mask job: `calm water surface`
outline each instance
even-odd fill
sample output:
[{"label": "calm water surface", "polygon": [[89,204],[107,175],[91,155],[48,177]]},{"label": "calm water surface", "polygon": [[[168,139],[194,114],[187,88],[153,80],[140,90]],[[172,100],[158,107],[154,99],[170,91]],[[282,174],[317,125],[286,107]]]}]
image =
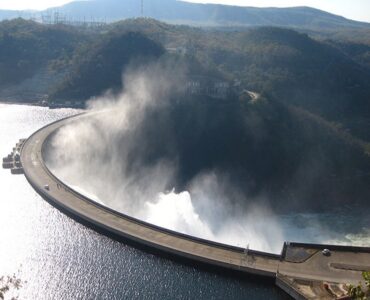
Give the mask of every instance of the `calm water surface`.
[{"label": "calm water surface", "polygon": [[[32,188],[23,176],[12,176],[8,170],[0,169],[0,276],[15,273],[25,282],[18,294],[20,299],[286,299],[285,295],[272,285],[254,282],[249,279],[234,278],[200,270],[158,257],[117,242],[88,229],[64,215],[44,201]],[[0,150],[1,158],[7,155],[18,140],[27,137],[39,128],[55,120],[77,113],[77,110],[67,109],[53,110],[37,107],[0,104]]]}]

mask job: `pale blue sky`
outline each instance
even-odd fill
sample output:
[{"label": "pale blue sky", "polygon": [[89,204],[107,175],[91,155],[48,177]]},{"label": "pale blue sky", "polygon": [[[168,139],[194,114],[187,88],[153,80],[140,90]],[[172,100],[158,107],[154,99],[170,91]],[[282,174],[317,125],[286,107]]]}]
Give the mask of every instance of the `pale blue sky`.
[{"label": "pale blue sky", "polygon": [[[207,3],[215,3],[245,6],[270,7],[280,7],[303,6],[310,6],[334,13],[352,19],[370,22],[370,0],[291,0],[187,0],[190,2]],[[0,9],[44,9],[48,7],[58,6],[72,1],[70,0],[0,0]],[[149,1],[151,0],[144,0]]]},{"label": "pale blue sky", "polygon": [[71,0],[0,0],[0,9],[13,9],[18,10],[27,9],[32,9],[41,10],[50,7],[59,6],[69,2],[71,2]]}]

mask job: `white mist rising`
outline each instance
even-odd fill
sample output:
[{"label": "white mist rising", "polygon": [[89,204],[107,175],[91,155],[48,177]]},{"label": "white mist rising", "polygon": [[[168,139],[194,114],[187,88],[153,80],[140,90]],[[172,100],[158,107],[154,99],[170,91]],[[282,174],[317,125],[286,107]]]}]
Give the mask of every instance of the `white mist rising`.
[{"label": "white mist rising", "polygon": [[174,192],[166,192],[170,182],[177,170],[176,161],[161,160],[146,166],[138,161],[133,163],[133,153],[138,155],[146,149],[141,148],[140,128],[149,111],[169,104],[171,95],[175,95],[184,80],[183,73],[177,73],[171,66],[155,65],[126,73],[123,81],[125,89],[119,96],[107,95],[89,103],[90,109],[95,112],[106,111],[66,126],[59,131],[52,141],[48,166],[62,180],[81,191],[85,191],[93,199],[121,212],[176,231],[216,241],[245,247],[249,244],[251,248],[279,253],[284,239],[278,223],[272,212],[262,206],[254,205],[246,211],[228,201],[228,193],[233,190],[232,183],[221,180],[223,176],[212,172],[198,176],[191,184],[188,191]]},{"label": "white mist rising", "polygon": [[[215,213],[213,221],[208,220],[203,216],[210,213],[201,210],[197,211],[193,203],[190,192],[184,192],[177,194],[173,192],[167,194],[160,194],[155,201],[147,201],[145,210],[146,214],[145,220],[156,225],[199,237],[219,242],[242,247],[250,247],[254,249],[278,253],[280,252],[284,240],[280,226],[277,220],[269,210],[257,205],[253,206],[245,212],[243,217],[230,215],[221,217],[223,214],[222,210]],[[215,203],[210,199],[206,199],[211,210]]]},{"label": "white mist rising", "polygon": [[52,158],[49,163],[49,167],[63,180],[86,191],[107,205],[122,212],[141,217],[142,207],[146,200],[165,190],[168,183],[173,174],[175,167],[171,161],[158,161],[148,168],[139,162],[132,164],[134,154],[140,155],[142,138],[139,134],[140,127],[148,110],[166,104],[170,91],[175,88],[176,81],[170,80],[172,74],[169,70],[160,72],[158,65],[154,65],[149,68],[141,69],[134,72],[129,72],[124,79],[125,90],[118,96],[107,94],[103,97],[89,103],[91,112],[100,112],[90,116],[90,117],[63,127],[57,134],[52,142]]}]

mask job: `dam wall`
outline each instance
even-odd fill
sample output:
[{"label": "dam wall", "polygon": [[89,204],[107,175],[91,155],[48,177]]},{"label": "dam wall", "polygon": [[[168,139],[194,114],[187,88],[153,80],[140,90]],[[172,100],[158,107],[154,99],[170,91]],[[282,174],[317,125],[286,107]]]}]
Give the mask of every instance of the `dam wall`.
[{"label": "dam wall", "polygon": [[[26,178],[37,192],[49,202],[75,219],[110,236],[124,240],[128,240],[147,248],[162,252],[168,255],[213,267],[217,267],[246,274],[262,276],[266,278],[274,279],[278,276],[285,279],[278,282],[284,282],[293,286],[302,282],[314,282],[318,284],[322,282],[329,282],[337,284],[351,283],[355,284],[362,280],[361,272],[370,268],[370,248],[353,247],[286,242],[282,247],[282,251],[279,255],[236,247],[199,238],[180,233],[154,225],[113,210],[90,199],[74,190],[57,178],[47,167],[44,160],[46,154],[48,142],[59,129],[69,123],[89,117],[89,114],[81,114],[76,116],[57,121],[37,131],[26,140],[21,149],[21,160]],[[322,250],[330,249],[330,255],[324,255]],[[300,290],[295,288],[290,290],[295,291]],[[290,288],[285,288],[287,292]]]}]

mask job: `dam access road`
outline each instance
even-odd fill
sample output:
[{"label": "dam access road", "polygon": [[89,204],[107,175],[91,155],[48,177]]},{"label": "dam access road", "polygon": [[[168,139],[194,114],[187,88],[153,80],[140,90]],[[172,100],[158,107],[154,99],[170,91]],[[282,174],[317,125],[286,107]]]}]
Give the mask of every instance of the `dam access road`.
[{"label": "dam access road", "polygon": [[[125,241],[129,240],[145,248],[164,253],[171,256],[201,264],[251,275],[257,275],[275,280],[276,284],[294,298],[299,299],[336,299],[345,295],[346,284],[358,284],[362,279],[362,271],[370,271],[370,248],[336,246],[290,243],[285,243],[281,254],[277,255],[240,248],[217,243],[193,237],[155,226],[112,210],[89,199],[73,190],[52,174],[44,162],[47,141],[62,127],[71,122],[75,122],[88,117],[90,114],[84,114],[55,122],[39,130],[26,140],[21,149],[21,161],[26,178],[40,195],[56,207],[75,219],[119,240]],[[330,253],[326,256],[321,252],[325,249],[329,249]]]}]

